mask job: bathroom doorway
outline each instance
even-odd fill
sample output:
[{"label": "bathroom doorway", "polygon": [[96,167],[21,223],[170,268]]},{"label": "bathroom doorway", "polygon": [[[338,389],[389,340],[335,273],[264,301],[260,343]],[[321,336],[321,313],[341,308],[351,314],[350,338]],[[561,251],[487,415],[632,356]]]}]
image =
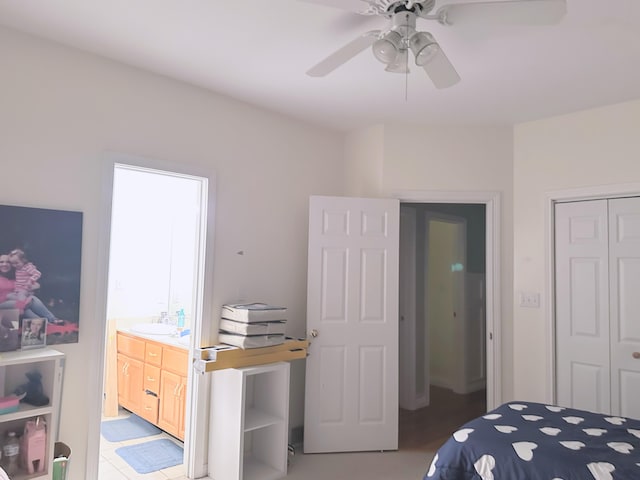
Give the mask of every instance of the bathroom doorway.
[{"label": "bathroom doorway", "polygon": [[208,178],[179,172],[180,168],[157,168],[157,162],[135,162],[113,163],[107,290],[102,422],[133,420],[134,427],[143,422],[145,436],[122,440],[100,435],[98,478],[111,480],[145,478],[149,477],[136,470],[135,455],[126,456],[121,448],[146,443],[171,442],[172,446],[183,449],[184,462],[153,471],[168,478],[187,478],[190,464],[192,477],[199,474],[192,457],[198,455],[196,443],[189,440],[195,436],[193,424],[197,416],[196,395],[192,393],[191,351],[200,341],[204,298],[205,256],[209,199]]}]

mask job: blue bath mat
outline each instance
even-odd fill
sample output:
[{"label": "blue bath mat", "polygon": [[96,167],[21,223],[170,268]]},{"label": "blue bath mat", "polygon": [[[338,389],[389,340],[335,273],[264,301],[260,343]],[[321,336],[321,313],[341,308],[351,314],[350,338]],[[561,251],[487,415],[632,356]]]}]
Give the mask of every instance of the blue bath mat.
[{"label": "blue bath mat", "polygon": [[127,462],[137,473],[144,474],[181,464],[183,463],[183,448],[172,441],[168,439],[161,439],[117,448],[115,452]]},{"label": "blue bath mat", "polygon": [[132,413],[128,418],[106,421],[101,422],[101,433],[104,438],[111,442],[118,442],[155,435],[159,434],[161,430],[152,424]]}]

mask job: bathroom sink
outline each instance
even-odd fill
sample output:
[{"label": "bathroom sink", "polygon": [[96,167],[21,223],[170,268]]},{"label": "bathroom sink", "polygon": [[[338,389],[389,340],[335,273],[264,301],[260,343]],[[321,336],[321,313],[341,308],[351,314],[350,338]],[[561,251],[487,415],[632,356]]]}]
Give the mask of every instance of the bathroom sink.
[{"label": "bathroom sink", "polygon": [[136,333],[155,335],[170,335],[175,333],[176,327],[171,325],[158,323],[142,323],[140,324],[136,324],[131,327],[131,332]]}]

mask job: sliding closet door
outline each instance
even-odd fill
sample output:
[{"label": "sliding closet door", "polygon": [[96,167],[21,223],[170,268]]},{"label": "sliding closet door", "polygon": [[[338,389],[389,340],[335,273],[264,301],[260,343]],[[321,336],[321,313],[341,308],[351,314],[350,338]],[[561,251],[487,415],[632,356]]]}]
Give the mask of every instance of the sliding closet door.
[{"label": "sliding closet door", "polygon": [[611,408],[613,414],[636,418],[640,418],[640,197],[609,200],[609,244],[610,298],[611,326],[610,330],[611,342]]},{"label": "sliding closet door", "polygon": [[556,301],[556,326],[557,404],[606,413],[610,412],[609,322],[607,204],[606,200],[557,204],[555,209]]}]

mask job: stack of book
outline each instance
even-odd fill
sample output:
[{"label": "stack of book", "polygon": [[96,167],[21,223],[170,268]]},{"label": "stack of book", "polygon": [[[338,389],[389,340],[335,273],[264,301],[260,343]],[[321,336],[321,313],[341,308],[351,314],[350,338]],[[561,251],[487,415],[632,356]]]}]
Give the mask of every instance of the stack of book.
[{"label": "stack of book", "polygon": [[245,304],[225,304],[222,308],[221,319],[219,331],[219,342],[243,348],[257,348],[282,344],[285,340],[286,308],[274,306],[263,303],[249,303]]}]

